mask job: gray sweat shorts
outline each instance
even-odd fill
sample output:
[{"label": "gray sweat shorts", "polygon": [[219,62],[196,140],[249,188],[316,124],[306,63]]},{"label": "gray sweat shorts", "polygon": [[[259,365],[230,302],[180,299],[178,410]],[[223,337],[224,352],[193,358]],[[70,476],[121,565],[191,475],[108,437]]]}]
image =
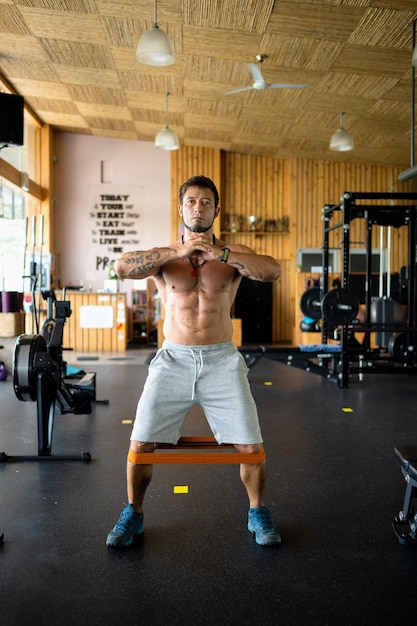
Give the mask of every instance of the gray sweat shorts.
[{"label": "gray sweat shorts", "polygon": [[248,377],[248,368],[244,359],[232,342],[209,345],[186,346],[165,341],[150,363],[148,376],[138,403],[131,439],[135,441],[176,444],[180,436],[180,430],[189,411],[196,403],[201,406],[213,434],[218,443],[245,444],[262,443],[262,439],[257,410],[250,388]]}]

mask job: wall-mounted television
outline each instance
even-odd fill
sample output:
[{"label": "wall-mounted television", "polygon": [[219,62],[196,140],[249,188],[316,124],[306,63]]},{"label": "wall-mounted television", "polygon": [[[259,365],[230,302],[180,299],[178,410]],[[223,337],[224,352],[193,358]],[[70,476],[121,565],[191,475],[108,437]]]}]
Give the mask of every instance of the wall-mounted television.
[{"label": "wall-mounted television", "polygon": [[[322,249],[318,248],[297,248],[296,259],[297,266],[301,272],[317,274],[322,273]],[[340,251],[336,248],[331,248],[329,251],[329,273],[335,273],[339,272],[339,259]]]},{"label": "wall-mounted television", "polygon": [[[319,248],[297,248],[296,259],[297,266],[301,272],[322,273],[322,250]],[[351,248],[349,251],[349,273],[366,273],[366,248]],[[387,271],[387,249],[373,248],[371,255],[371,273],[377,273],[382,271],[383,273]],[[329,251],[329,273],[341,273],[341,251],[337,248],[331,248]]]},{"label": "wall-mounted television", "polygon": [[[362,248],[351,248],[349,251],[349,271],[352,273],[366,272],[366,249]],[[383,273],[387,271],[386,263],[387,261],[387,250],[385,249],[373,248],[371,252],[371,273],[376,273],[381,271]]]}]

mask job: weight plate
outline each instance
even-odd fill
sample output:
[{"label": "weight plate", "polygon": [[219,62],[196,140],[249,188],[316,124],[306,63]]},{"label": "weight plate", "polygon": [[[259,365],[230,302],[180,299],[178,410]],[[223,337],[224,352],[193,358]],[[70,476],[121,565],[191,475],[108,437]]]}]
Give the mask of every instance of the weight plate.
[{"label": "weight plate", "polygon": [[395,358],[402,359],[406,356],[408,351],[409,345],[409,339],[407,333],[401,332],[393,333],[391,337],[389,338],[387,348],[390,355]]},{"label": "weight plate", "polygon": [[349,324],[355,319],[358,313],[360,304],[357,296],[349,290],[344,288],[336,288],[326,293],[323,299],[322,306],[323,315],[327,322],[333,326]]},{"label": "weight plate", "polygon": [[36,378],[35,361],[38,353],[47,351],[45,339],[40,335],[28,335],[22,334],[17,339],[14,350],[13,359],[13,382],[15,394],[18,399],[22,401],[36,400]]},{"label": "weight plate", "polygon": [[322,316],[321,303],[323,294],[322,290],[318,287],[314,287],[305,291],[302,295],[300,301],[300,308],[304,315],[313,319],[316,320],[320,319]]}]

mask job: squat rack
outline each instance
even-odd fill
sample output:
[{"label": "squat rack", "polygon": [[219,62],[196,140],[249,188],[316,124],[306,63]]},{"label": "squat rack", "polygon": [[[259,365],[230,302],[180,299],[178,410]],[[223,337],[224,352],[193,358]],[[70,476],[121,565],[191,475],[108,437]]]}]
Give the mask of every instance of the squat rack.
[{"label": "squat rack", "polygon": [[[365,296],[366,314],[366,323],[361,326],[355,324],[355,330],[365,331],[365,339],[359,355],[357,349],[349,348],[349,337],[352,327],[346,324],[341,326],[340,340],[340,368],[338,376],[338,386],[343,387],[347,386],[350,374],[356,372],[361,376],[366,371],[378,372],[413,373],[417,367],[416,340],[417,336],[416,319],[416,235],[417,193],[400,193],[344,192],[338,205],[325,205],[322,210],[323,230],[322,266],[323,276],[323,296],[327,293],[329,286],[329,237],[332,230],[341,229],[342,262],[341,281],[342,288],[349,289],[350,277],[350,225],[353,220],[359,218],[365,219],[367,227],[366,244]],[[372,243],[372,229],[374,225],[399,227],[404,226],[408,228],[408,288],[407,317],[405,325],[371,324]],[[370,347],[370,333],[381,329],[389,331],[399,331],[407,333],[407,348],[400,363],[392,356]],[[322,329],[322,344],[328,343],[329,330],[328,323],[323,318]],[[341,217],[337,223],[330,222],[336,216]],[[377,205],[371,201],[388,201]],[[398,200],[402,204],[394,204]]]}]

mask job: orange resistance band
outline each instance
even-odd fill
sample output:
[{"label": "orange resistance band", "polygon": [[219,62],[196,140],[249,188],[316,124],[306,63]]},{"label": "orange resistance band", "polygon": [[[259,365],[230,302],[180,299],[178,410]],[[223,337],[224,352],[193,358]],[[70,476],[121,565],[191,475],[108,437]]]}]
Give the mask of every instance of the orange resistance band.
[{"label": "orange resistance band", "polygon": [[265,459],[265,454],[263,446],[259,452],[251,453],[241,453],[236,451],[230,452],[212,452],[208,453],[194,452],[188,452],[182,453],[177,451],[177,449],[192,448],[217,448],[226,447],[234,449],[232,444],[226,444],[218,445],[216,441],[209,438],[181,438],[178,444],[161,444],[158,449],[167,450],[165,449],[174,450],[173,452],[148,452],[140,453],[129,450],[128,457],[129,462],[136,465],[147,464],[261,464]]}]

